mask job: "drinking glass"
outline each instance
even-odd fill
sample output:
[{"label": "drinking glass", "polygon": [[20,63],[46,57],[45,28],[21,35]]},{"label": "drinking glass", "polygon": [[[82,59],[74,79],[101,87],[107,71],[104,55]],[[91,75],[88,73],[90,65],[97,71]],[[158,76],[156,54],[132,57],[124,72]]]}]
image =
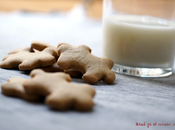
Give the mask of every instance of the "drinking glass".
[{"label": "drinking glass", "polygon": [[114,61],[114,66],[112,70],[118,73],[136,76],[143,77],[163,77],[168,76],[172,74],[174,61],[175,51],[175,0],[104,0],[103,3],[103,54]]}]

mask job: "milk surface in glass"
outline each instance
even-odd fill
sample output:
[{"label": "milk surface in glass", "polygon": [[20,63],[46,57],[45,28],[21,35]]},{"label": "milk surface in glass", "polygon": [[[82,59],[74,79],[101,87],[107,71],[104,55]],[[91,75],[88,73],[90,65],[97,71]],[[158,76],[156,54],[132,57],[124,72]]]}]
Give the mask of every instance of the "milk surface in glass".
[{"label": "milk surface in glass", "polygon": [[103,30],[104,52],[104,56],[106,56],[110,58],[116,63],[122,65],[134,67],[151,68],[165,68],[172,67],[174,62],[175,48],[175,23],[167,20],[149,16],[125,15],[113,15],[105,18],[104,17],[103,24]]}]

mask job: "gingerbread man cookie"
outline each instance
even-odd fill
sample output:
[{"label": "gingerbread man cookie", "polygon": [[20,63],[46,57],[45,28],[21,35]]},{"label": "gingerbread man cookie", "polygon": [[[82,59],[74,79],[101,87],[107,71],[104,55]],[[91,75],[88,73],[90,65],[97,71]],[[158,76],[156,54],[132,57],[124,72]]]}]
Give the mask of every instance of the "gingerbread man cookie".
[{"label": "gingerbread man cookie", "polygon": [[108,84],[112,84],[115,80],[115,73],[110,69],[112,68],[114,63],[111,59],[104,57],[105,58],[100,58],[95,56],[91,54],[91,49],[87,46],[86,45],[72,46],[68,44],[64,43],[60,43],[57,48],[58,49],[57,53],[59,57],[57,61],[57,63],[62,69],[67,70],[71,69],[79,71],[83,74],[82,79],[86,82],[91,84],[95,84],[99,81],[102,80],[106,83]]},{"label": "gingerbread man cookie", "polygon": [[41,95],[46,96],[46,97],[45,101],[47,105],[53,108],[60,110],[64,110],[69,108],[73,108],[77,110],[84,111],[91,110],[94,104],[92,99],[95,94],[95,92],[94,88],[89,85],[83,84],[85,85],[80,84],[76,84],[70,83],[71,81],[71,79],[69,75],[61,72],[55,73],[47,73],[41,70],[41,69],[38,69],[34,70],[30,73],[31,79],[28,80],[23,84],[25,89],[27,93],[32,94],[37,94]]},{"label": "gingerbread man cookie", "polygon": [[31,70],[38,67],[42,67],[51,65],[55,63],[56,61],[55,57],[57,56],[57,55],[53,49],[48,47],[49,48],[46,48],[42,51],[32,52],[27,48],[20,51],[16,52],[12,54],[7,55],[0,64],[1,69],[2,68],[6,68],[10,69],[13,68],[17,68],[17,67],[21,70]]},{"label": "gingerbread man cookie", "polygon": [[40,96],[29,94],[26,93],[24,88],[22,84],[24,84],[22,83],[28,79],[17,78],[19,77],[13,77],[15,78],[10,78],[7,82],[2,84],[1,87],[2,93],[5,95],[10,96],[17,97],[30,101],[36,101],[40,99]]}]

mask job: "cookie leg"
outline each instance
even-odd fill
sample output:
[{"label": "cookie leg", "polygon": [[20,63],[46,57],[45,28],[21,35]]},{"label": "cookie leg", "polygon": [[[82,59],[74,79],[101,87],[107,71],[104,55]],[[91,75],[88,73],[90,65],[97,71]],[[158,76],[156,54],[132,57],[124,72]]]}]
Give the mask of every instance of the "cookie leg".
[{"label": "cookie leg", "polygon": [[89,72],[86,72],[82,77],[83,80],[88,83],[92,84],[96,84],[99,80],[99,78],[95,75],[97,74],[93,74]]},{"label": "cookie leg", "polygon": [[87,111],[91,110],[94,105],[94,103],[91,96],[87,95],[79,95],[79,98],[76,99],[74,104],[74,108],[77,110],[82,111]]},{"label": "cookie leg", "polygon": [[69,108],[71,108],[71,107],[73,103],[73,99],[69,93],[63,92],[61,93],[54,93],[48,96],[46,99],[45,103],[52,108],[54,108],[60,110],[65,110]]},{"label": "cookie leg", "polygon": [[109,71],[105,73],[105,77],[104,75],[103,81],[108,84],[112,84],[115,80],[116,76],[114,72],[113,71]]}]

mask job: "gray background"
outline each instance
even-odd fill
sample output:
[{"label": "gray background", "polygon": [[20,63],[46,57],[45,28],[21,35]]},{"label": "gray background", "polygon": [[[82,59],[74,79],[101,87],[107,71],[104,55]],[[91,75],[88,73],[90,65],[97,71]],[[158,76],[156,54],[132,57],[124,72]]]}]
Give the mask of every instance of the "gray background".
[{"label": "gray background", "polygon": [[[93,86],[97,92],[94,98],[95,105],[92,111],[88,112],[80,112],[71,110],[62,112],[52,110],[42,102],[38,103],[28,102],[21,99],[9,97],[0,94],[0,130],[141,130],[147,129],[154,130],[158,129],[160,130],[175,129],[175,126],[172,126],[175,122],[175,75],[164,78],[155,78],[151,79],[147,78],[139,78],[117,74],[116,75],[116,81],[111,85],[106,85],[105,83],[101,82]],[[79,21],[76,20],[68,14],[57,13],[45,14],[35,14],[23,12],[14,12],[12,13],[0,13],[0,59],[7,55],[8,52],[14,49],[24,47],[30,46],[31,41],[36,40],[47,42],[55,46],[60,42],[66,42],[73,45],[86,44],[92,49],[92,53],[97,56],[102,56],[102,25],[101,21],[84,18]],[[16,77],[29,78],[29,75],[25,71],[14,70],[0,69],[0,84],[7,81],[10,77]],[[136,122],[143,123],[171,123],[171,126],[151,126],[148,129],[147,126],[136,126]],[[83,79],[73,79],[73,82],[80,83],[84,83]]]}]

